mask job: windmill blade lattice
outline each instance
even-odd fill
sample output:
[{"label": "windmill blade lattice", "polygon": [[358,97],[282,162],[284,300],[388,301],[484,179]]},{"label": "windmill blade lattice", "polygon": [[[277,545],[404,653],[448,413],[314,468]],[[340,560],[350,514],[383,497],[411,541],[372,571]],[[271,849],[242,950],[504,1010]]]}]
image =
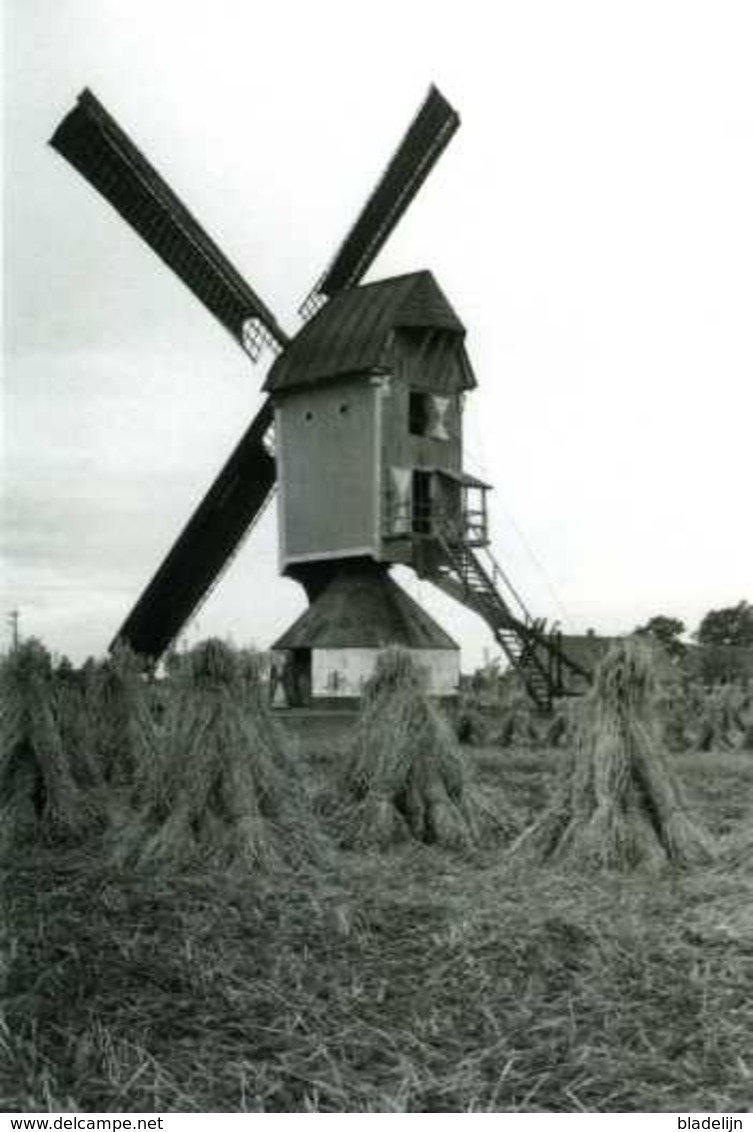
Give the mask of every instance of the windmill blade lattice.
[{"label": "windmill blade lattice", "polygon": [[330,265],[299,309],[301,316],[308,319],[334,293],[356,285],[361,280],[413,199],[460,124],[460,117],[436,87],[432,85],[424,101],[385,171]]},{"label": "windmill blade lattice", "polygon": [[255,361],[264,344],[277,351],[287,343],[288,337],[261,299],[245,281],[163,179],[90,91],[84,90],[74,107],[56,129],[50,143],[112,206],[178,276],[231,334]]}]

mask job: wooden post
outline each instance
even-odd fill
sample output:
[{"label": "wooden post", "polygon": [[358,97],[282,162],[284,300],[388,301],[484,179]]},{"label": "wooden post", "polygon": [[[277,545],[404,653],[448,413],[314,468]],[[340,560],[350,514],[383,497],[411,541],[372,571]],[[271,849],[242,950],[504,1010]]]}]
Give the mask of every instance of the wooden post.
[{"label": "wooden post", "polygon": [[15,651],[18,649],[19,641],[19,626],[20,614],[18,610],[14,608],[8,615],[8,621],[11,627],[12,650]]}]

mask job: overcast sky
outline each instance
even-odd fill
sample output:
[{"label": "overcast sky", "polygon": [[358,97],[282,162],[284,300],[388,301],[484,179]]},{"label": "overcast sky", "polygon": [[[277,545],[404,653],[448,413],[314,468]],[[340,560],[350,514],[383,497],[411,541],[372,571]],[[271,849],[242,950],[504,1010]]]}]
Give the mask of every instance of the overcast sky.
[{"label": "overcast sky", "polygon": [[[298,325],[296,308],[334,251],[433,80],[461,114],[462,127],[367,278],[428,267],[468,327],[467,344],[479,381],[467,411],[466,466],[492,483],[493,548],[534,611],[578,631],[625,632],[658,611],[676,615],[694,629],[705,610],[753,598],[753,538],[750,519],[753,344],[753,20],[749,3],[481,2],[300,3],[217,0],[5,0],[3,613],[17,606],[23,629],[77,660],[104,649],[256,410],[266,366],[253,367],[225,331],[96,193],[45,143],[84,85],[95,92],[292,333]],[[274,509],[257,527],[188,631],[189,641],[213,632],[265,648],[305,605],[301,589],[277,575]],[[398,577],[462,644],[466,669],[494,644],[481,622],[405,572]]]}]

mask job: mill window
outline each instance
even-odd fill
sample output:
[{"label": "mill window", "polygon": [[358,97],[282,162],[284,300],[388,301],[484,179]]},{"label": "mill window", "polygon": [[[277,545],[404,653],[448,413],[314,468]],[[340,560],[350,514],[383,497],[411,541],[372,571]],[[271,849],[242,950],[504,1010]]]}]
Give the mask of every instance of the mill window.
[{"label": "mill window", "polygon": [[414,435],[445,441],[450,439],[447,420],[450,404],[450,398],[437,396],[412,390],[409,395],[409,432]]},{"label": "mill window", "polygon": [[430,418],[430,396],[422,392],[410,391],[409,398],[409,431],[412,435],[427,436]]}]

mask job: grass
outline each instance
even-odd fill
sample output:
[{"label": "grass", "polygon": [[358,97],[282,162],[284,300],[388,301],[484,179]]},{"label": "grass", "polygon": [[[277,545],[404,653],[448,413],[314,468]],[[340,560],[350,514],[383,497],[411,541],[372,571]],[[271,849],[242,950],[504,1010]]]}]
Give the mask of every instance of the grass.
[{"label": "grass", "polygon": [[[327,865],[280,879],[273,873],[236,877],[215,873],[136,878],[105,864],[95,840],[56,854],[45,848],[3,876],[0,953],[4,983],[0,1044],[7,1070],[0,1069],[0,1107],[6,1110],[360,1112],[476,1111],[747,1111],[753,1090],[753,872],[701,868],[652,876],[597,874],[584,877],[551,866],[510,867],[499,847],[459,855],[416,843],[382,855],[341,851]],[[728,833],[753,807],[753,762],[744,751],[673,756],[690,808],[715,835]],[[561,752],[481,749],[466,752],[486,790],[497,793],[524,823],[547,802]],[[301,757],[316,789],[336,780],[341,752],[335,744],[308,757],[304,743]]]}]

